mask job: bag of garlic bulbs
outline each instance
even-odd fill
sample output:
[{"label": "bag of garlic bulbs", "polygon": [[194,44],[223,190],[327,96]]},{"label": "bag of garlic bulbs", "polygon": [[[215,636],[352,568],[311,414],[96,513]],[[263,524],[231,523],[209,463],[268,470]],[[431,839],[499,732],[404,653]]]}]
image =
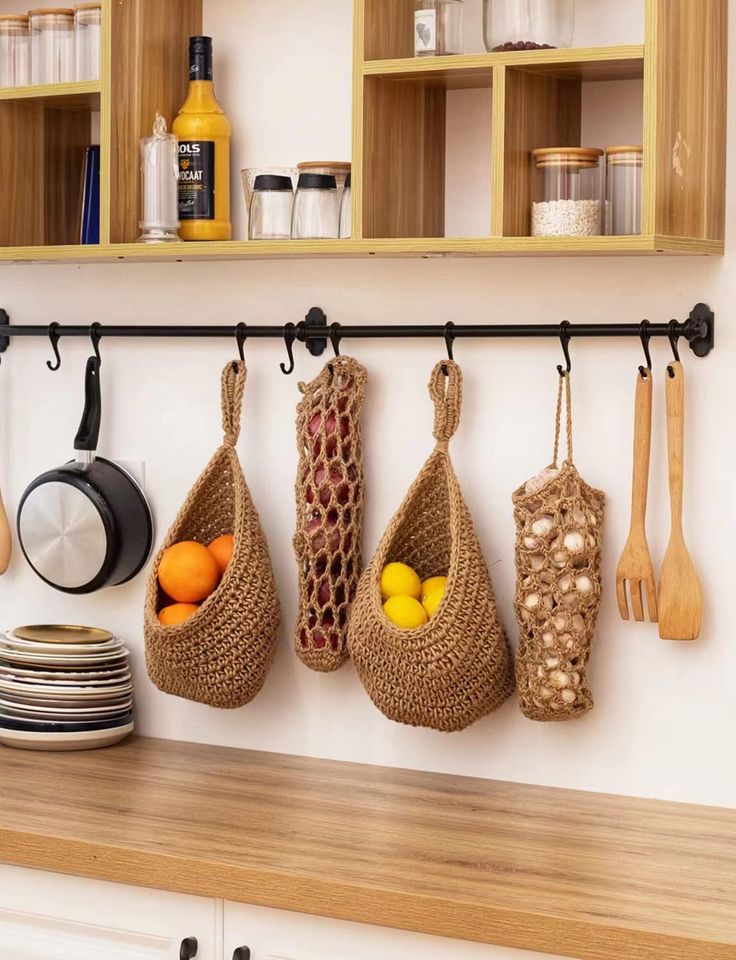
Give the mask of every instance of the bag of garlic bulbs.
[{"label": "bag of garlic bulbs", "polygon": [[[360,580],[348,627],[348,647],[361,680],[376,707],[388,718],[401,723],[449,732],[461,730],[498,708],[513,692],[513,667],[510,651],[499,620],[487,566],[449,454],[449,443],[459,424],[462,395],[462,374],[456,363],[446,360],[434,368],[428,389],[435,405],[434,437],[438,442],[387,529],[372,560]],[[414,629],[403,629],[389,620],[382,606],[381,573],[393,561],[408,565],[421,580],[440,576],[447,577],[441,601],[431,619]]]},{"label": "bag of garlic bulbs", "polygon": [[[517,529],[516,550],[517,584],[515,602],[520,635],[516,664],[516,676],[522,713],[534,721],[557,721],[578,718],[593,708],[593,699],[587,681],[587,667],[601,600],[601,539],[606,495],[584,483],[573,463],[570,374],[560,376],[557,406],[553,463],[513,494],[514,514]],[[567,412],[567,459],[558,466],[563,393]]]}]

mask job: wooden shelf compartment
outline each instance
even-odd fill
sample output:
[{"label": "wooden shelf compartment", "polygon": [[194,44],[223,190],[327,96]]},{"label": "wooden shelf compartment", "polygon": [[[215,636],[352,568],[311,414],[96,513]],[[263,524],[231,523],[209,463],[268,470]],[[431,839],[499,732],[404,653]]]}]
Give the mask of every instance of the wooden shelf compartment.
[{"label": "wooden shelf compartment", "polygon": [[61,109],[69,111],[100,111],[101,83],[97,81],[77,82],[42,85],[31,85],[23,87],[0,88],[0,101],[31,100],[38,104],[56,109]]},{"label": "wooden shelf compartment", "polygon": [[0,748],[0,862],[183,893],[590,960],[732,960],[736,953],[736,811],[181,743],[134,738],[98,753],[46,754]]}]

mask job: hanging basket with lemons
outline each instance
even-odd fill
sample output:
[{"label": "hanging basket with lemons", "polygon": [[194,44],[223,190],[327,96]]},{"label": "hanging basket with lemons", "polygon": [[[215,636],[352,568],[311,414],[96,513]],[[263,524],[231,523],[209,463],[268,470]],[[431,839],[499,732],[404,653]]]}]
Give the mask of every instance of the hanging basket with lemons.
[{"label": "hanging basket with lemons", "polygon": [[246,372],[244,362],[229,363],[222,373],[222,408],[224,441],[191,490],[152,567],[147,591],[144,619],[147,670],[152,681],[164,692],[219,708],[235,708],[250,702],[262,688],[273,658],[280,611],[267,544],[235,448],[238,439]]},{"label": "hanging basket with lemons", "polygon": [[348,627],[348,647],[360,677],[372,701],[387,717],[398,722],[450,732],[461,730],[498,708],[512,693],[514,684],[511,654],[498,618],[489,573],[449,455],[449,442],[458,428],[462,398],[462,374],[456,363],[446,360],[435,367],[428,387],[435,406],[435,447],[387,529],[372,560],[360,580]]}]

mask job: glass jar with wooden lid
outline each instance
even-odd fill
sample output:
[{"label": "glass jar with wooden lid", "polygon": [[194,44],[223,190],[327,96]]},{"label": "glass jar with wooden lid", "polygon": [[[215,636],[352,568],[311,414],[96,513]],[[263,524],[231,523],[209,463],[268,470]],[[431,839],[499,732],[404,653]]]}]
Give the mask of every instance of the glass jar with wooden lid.
[{"label": "glass jar with wooden lid", "polygon": [[29,26],[29,18],[27,14],[5,14],[0,16],[0,88],[25,86],[30,83]]},{"label": "glass jar with wooden lid", "polygon": [[531,236],[548,237],[581,237],[602,235],[604,226],[603,209],[604,186],[601,159],[604,150],[596,148],[568,147],[539,148],[532,152],[533,166],[533,197],[531,223]]},{"label": "glass jar with wooden lid", "polygon": [[78,4],[74,8],[75,57],[75,72],[77,81],[97,81],[100,76],[101,5],[99,1]]},{"label": "glass jar with wooden lid", "polygon": [[74,49],[74,11],[70,8],[49,8],[29,10],[29,22],[31,46],[31,77],[33,85],[73,82],[75,78]]},{"label": "glass jar with wooden lid", "polygon": [[642,216],[642,191],[643,147],[639,146],[620,146],[608,147],[606,151],[607,161],[607,194],[609,222],[608,232],[613,235],[640,235]]}]

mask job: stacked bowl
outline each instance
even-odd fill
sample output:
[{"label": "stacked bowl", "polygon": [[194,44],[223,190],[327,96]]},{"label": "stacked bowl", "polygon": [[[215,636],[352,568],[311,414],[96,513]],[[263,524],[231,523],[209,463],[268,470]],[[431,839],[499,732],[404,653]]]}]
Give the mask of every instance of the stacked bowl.
[{"label": "stacked bowl", "polygon": [[122,641],[106,631],[94,628],[73,626],[31,626],[0,634],[0,744],[25,749],[50,750],[82,750],[108,746],[121,740],[133,730],[132,703],[133,687],[129,664],[129,653]]}]

